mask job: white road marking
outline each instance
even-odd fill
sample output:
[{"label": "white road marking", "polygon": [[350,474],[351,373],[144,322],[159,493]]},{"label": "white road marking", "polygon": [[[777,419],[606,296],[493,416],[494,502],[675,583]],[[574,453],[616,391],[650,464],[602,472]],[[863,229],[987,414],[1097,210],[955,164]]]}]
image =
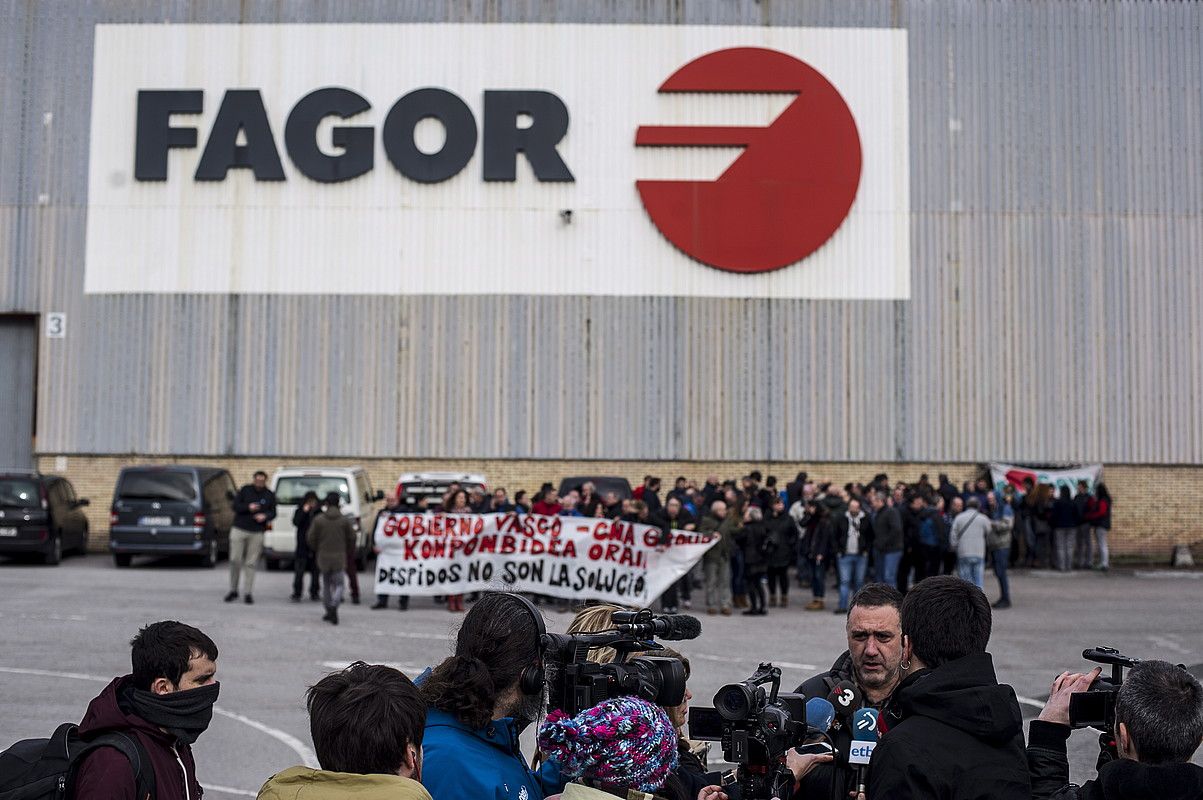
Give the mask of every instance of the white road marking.
[{"label": "white road marking", "polygon": [[401,631],[393,631],[373,630],[368,632],[371,636],[390,636],[400,638],[428,640],[446,642],[448,638],[447,633],[437,634]]},{"label": "white road marking", "polygon": [[[214,706],[214,712],[218,714],[242,723],[275,739],[293,750],[302,760],[305,765],[314,768],[320,767],[313,750],[299,739],[284,731],[272,727],[251,718],[225,710],[219,706]],[[0,673],[20,674],[53,677],[109,683],[113,678],[88,674],[47,670],[7,667],[0,667]]]},{"label": "white road marking", "polygon": [[211,792],[215,792],[229,795],[251,797],[257,797],[257,793],[245,790],[208,784],[203,787],[206,793]]},{"label": "white road marking", "polygon": [[1016,698],[1019,703],[1040,709],[1044,708],[1045,702],[1022,696],[1017,695]]},{"label": "white road marking", "polygon": [[1203,579],[1203,571],[1182,571],[1159,570],[1155,571],[1138,571],[1134,572],[1135,577],[1147,579],[1181,579],[1198,580]]},{"label": "white road marking", "polygon": [[1156,647],[1161,649],[1170,650],[1178,654],[1190,656],[1194,653],[1179,644],[1176,636],[1170,635],[1163,636],[1157,635],[1151,635],[1146,638]]},{"label": "white road marking", "polygon": [[[391,667],[404,673],[409,677],[414,678],[427,668],[425,667],[409,664],[403,664],[392,662],[382,662],[383,665]],[[315,663],[322,667],[333,670],[342,670],[354,662],[350,661],[323,661]]]}]

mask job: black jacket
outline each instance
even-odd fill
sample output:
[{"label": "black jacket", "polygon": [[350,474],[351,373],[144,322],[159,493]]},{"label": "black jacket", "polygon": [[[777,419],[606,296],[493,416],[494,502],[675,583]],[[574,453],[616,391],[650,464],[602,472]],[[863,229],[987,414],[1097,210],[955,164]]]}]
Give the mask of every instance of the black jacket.
[{"label": "black jacket", "polygon": [[868,513],[863,513],[860,522],[857,553],[846,553],[849,530],[851,523],[845,511],[832,515],[833,545],[836,556],[845,555],[857,555],[866,554],[873,549],[874,541],[874,530]]},{"label": "black jacket", "polygon": [[880,727],[883,733],[870,762],[867,797],[893,800],[1029,800],[1031,794],[1019,706],[1012,687],[998,684],[989,653],[971,655],[906,677],[888,703]]},{"label": "black jacket", "polygon": [[744,558],[744,571],[749,574],[763,574],[768,567],[767,556],[768,531],[764,521],[753,521],[746,524],[734,533],[735,542],[742,550]]},{"label": "black jacket", "polygon": [[[276,499],[271,490],[265,488],[261,491],[257,490],[251,483],[242,487],[233,503],[234,516],[233,525],[241,530],[251,532],[264,532],[267,528],[267,523],[274,519],[276,515]],[[266,515],[266,522],[260,522],[254,519],[254,514],[262,513]],[[251,511],[249,505],[253,503],[258,503],[260,507],[257,511]]]},{"label": "black jacket", "polygon": [[904,547],[903,524],[898,508],[883,506],[884,507],[873,516],[874,544],[875,548],[884,553],[889,553],[902,551]]},{"label": "black jacket", "polygon": [[[849,793],[856,788],[858,775],[856,766],[848,766],[848,753],[852,740],[851,727],[837,717],[829,731],[829,735],[838,752],[836,760],[831,763],[818,765],[805,776],[795,794],[796,798],[808,800],[821,800],[826,797],[835,800],[847,800]],[[833,664],[830,670],[807,679],[794,690],[809,698],[818,697],[827,698],[836,685],[844,681],[856,682],[850,653],[846,650]],[[874,708],[872,704],[863,701],[861,708]]]},{"label": "black jacket", "polygon": [[1066,743],[1071,731],[1069,727],[1034,719],[1030,724],[1027,752],[1028,765],[1031,776],[1033,800],[1186,800],[1203,799],[1203,767],[1192,764],[1149,765],[1122,759],[1105,764],[1098,772],[1097,778],[1080,786],[1070,784]]},{"label": "black jacket", "polygon": [[294,513],[292,521],[295,529],[296,539],[295,557],[299,559],[307,559],[311,557],[307,541],[307,532],[314,518],[320,511],[320,507],[307,511],[302,506],[298,506]]},{"label": "black jacket", "polygon": [[797,559],[797,548],[798,534],[797,527],[791,517],[786,512],[765,521],[768,531],[769,548],[767,556],[769,568],[785,568],[795,563]]},{"label": "black jacket", "polygon": [[1073,528],[1078,526],[1082,521],[1077,508],[1072,499],[1064,499],[1058,498],[1053,502],[1050,521],[1053,528]]}]

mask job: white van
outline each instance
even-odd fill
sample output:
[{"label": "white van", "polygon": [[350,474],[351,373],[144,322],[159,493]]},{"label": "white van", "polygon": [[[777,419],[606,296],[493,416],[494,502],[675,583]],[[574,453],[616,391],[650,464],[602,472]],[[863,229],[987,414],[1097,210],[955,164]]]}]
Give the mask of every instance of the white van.
[{"label": "white van", "polygon": [[366,471],[360,466],[343,467],[284,467],[276,471],[269,482],[277,500],[277,514],[270,529],[264,535],[264,552],[267,570],[279,569],[283,562],[291,565],[296,545],[296,533],[292,517],[308,491],[314,491],[321,501],[330,491],[340,494],[342,513],[351,521],[357,533],[356,567],[362,572],[371,553],[373,527],[377,512],[382,508],[383,492],[373,490]]},{"label": "white van", "polygon": [[427,472],[423,473],[405,473],[399,476],[395,492],[397,496],[404,505],[415,506],[421,497],[427,497],[430,511],[441,509],[441,500],[452,484],[459,484],[461,488],[470,492],[475,489],[479,489],[483,492],[488,493],[487,479],[484,475],[454,472]]}]

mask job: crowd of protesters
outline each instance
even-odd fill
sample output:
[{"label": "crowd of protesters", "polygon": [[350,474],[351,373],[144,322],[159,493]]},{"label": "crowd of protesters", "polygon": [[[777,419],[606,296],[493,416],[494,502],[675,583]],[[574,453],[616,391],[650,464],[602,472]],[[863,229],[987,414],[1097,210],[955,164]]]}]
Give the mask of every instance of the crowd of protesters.
[{"label": "crowd of protesters", "polygon": [[[955,574],[984,589],[984,574],[989,568],[998,580],[999,596],[994,608],[1011,607],[1008,570],[1015,568],[1109,569],[1108,538],[1112,501],[1105,485],[1079,481],[1075,491],[1027,479],[1022,487],[992,487],[985,476],[957,487],[942,473],[934,485],[924,473],[915,483],[891,482],[883,472],[867,483],[813,480],[803,471],[783,487],[775,476],[753,471],[738,481],[711,475],[702,483],[679,476],[664,495],[661,478],[648,475],[627,499],[614,492],[600,493],[587,481],[561,496],[552,483],[545,483],[528,501],[526,492],[517,492],[512,500],[504,487],[488,493],[452,485],[445,496],[407,509],[390,497],[390,510],[421,511],[436,505],[447,511],[486,513],[511,512],[614,519],[697,533],[718,539],[696,568],[661,595],[660,606],[667,614],[693,608],[697,590],[707,614],[760,616],[773,607],[788,607],[791,577],[812,593],[807,611],[826,610],[829,584],[839,587],[834,613],[846,613],[849,597],[870,579],[894,585],[902,592],[927,576]],[[443,599],[452,610],[463,610],[461,596]]]}]

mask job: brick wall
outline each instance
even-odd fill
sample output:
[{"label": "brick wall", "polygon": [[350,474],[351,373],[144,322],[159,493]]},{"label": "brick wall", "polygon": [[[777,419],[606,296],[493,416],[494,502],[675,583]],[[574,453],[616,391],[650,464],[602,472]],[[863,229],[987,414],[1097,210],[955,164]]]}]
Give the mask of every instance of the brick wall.
[{"label": "brick wall", "polygon": [[[755,469],[777,476],[782,487],[803,469],[813,478],[843,482],[866,481],[879,472],[886,472],[892,480],[914,481],[925,471],[934,483],[937,473],[945,472],[956,485],[977,475],[977,465],[961,463],[802,463],[601,461],[376,459],[356,462],[367,470],[375,488],[390,491],[401,472],[452,471],[484,473],[491,487],[505,486],[511,495],[520,488],[533,493],[543,481],[557,482],[566,475],[623,475],[636,487],[646,473],[660,476],[668,487],[679,474],[702,482],[708,474],[737,478]],[[1114,498],[1113,528],[1110,543],[1114,555],[1147,561],[1168,563],[1173,545],[1192,544],[1197,561],[1203,561],[1203,525],[1197,505],[1197,488],[1203,478],[1203,466],[1106,465],[1103,476]],[[78,495],[93,500],[87,511],[92,528],[91,549],[103,552],[106,542],[108,511],[117,474],[123,466],[144,463],[186,463],[226,467],[241,486],[259,468],[270,474],[282,465],[345,465],[353,462],[347,459],[316,459],[294,460],[271,457],[208,458],[204,457],[102,456],[40,454],[37,462],[41,471],[64,475],[72,481]]]}]

